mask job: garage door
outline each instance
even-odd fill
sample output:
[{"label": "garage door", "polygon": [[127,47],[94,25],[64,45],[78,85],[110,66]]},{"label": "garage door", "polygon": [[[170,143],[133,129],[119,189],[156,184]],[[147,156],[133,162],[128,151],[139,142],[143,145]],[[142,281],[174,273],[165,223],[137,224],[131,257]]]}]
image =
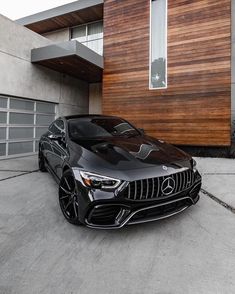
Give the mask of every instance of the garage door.
[{"label": "garage door", "polygon": [[46,131],[48,126],[55,118],[56,105],[52,103],[48,103],[32,100],[0,96],[0,159],[13,156],[31,154],[37,152],[38,148],[38,141],[41,135]]}]

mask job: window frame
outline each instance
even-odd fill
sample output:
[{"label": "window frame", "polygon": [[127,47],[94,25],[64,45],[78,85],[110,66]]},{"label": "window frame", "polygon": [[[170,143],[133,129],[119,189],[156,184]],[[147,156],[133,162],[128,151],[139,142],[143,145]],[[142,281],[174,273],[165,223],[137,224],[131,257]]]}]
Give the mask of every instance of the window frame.
[{"label": "window frame", "polygon": [[166,90],[168,87],[168,0],[165,0],[166,2],[165,21],[166,23],[165,44],[166,50],[165,54],[166,52],[166,86],[164,87],[160,87],[154,88],[151,86],[151,82],[152,74],[151,76],[152,58],[152,4],[153,0],[149,0],[150,7],[149,22],[149,89],[150,91],[159,90]]},{"label": "window frame", "polygon": [[[100,54],[91,49],[86,45],[90,43],[89,42],[95,41],[104,40],[104,21],[105,20],[101,19],[99,20],[98,20],[86,23],[83,23],[75,26],[69,27],[69,39],[70,41],[77,40],[77,42],[81,43],[82,44],[98,54]],[[94,40],[88,40],[88,29],[89,25],[96,23],[99,23],[97,22],[102,22],[103,31],[102,32],[103,36],[102,38],[98,38]],[[85,26],[86,35],[84,36],[86,40],[82,42],[78,41],[77,39],[79,38],[72,38],[72,31],[74,28],[81,27],[81,26]],[[102,51],[102,57],[103,55],[104,50],[104,46],[103,44]]]}]

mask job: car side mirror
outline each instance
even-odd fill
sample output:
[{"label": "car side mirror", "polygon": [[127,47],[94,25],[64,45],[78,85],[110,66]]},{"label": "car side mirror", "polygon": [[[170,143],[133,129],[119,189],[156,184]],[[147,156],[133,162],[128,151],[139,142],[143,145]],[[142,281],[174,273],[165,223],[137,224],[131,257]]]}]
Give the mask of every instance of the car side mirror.
[{"label": "car side mirror", "polygon": [[141,134],[145,134],[145,130],[142,128],[138,128],[138,130],[139,130]]},{"label": "car side mirror", "polygon": [[51,134],[47,137],[51,140],[56,141],[62,141],[64,138],[65,137],[61,134]]}]

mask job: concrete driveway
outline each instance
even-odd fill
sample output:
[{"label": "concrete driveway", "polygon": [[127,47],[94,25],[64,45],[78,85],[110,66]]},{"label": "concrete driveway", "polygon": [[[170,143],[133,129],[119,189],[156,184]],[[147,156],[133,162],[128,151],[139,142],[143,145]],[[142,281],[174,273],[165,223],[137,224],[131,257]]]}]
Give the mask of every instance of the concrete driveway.
[{"label": "concrete driveway", "polygon": [[235,292],[235,216],[233,208],[235,208],[235,161],[226,159],[198,159],[198,166],[203,175],[203,192],[198,205],[187,210],[181,214],[165,220],[146,224],[131,226],[116,231],[94,230],[83,227],[76,227],[66,222],[60,211],[57,199],[57,185],[49,174],[37,172],[36,157],[0,161],[0,294],[30,294],[47,293],[60,294],[107,294],[205,294],[230,294]]}]

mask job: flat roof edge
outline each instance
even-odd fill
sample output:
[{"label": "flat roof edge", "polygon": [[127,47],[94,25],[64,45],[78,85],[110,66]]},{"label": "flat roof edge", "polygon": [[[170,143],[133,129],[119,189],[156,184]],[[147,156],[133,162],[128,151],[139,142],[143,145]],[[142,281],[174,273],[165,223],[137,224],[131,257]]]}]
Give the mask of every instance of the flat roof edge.
[{"label": "flat roof edge", "polygon": [[93,64],[102,69],[104,68],[104,61],[103,56],[102,56],[75,40],[71,41],[67,41],[62,43],[48,45],[43,47],[37,48],[31,50],[31,62],[34,63],[42,61],[47,60],[66,57],[69,56],[75,55]]},{"label": "flat roof edge", "polygon": [[55,17],[66,14],[85,9],[91,7],[99,5],[104,3],[104,0],[79,0],[74,2],[66,4],[47,10],[31,15],[15,20],[15,22],[19,24],[24,26],[49,19]]}]

